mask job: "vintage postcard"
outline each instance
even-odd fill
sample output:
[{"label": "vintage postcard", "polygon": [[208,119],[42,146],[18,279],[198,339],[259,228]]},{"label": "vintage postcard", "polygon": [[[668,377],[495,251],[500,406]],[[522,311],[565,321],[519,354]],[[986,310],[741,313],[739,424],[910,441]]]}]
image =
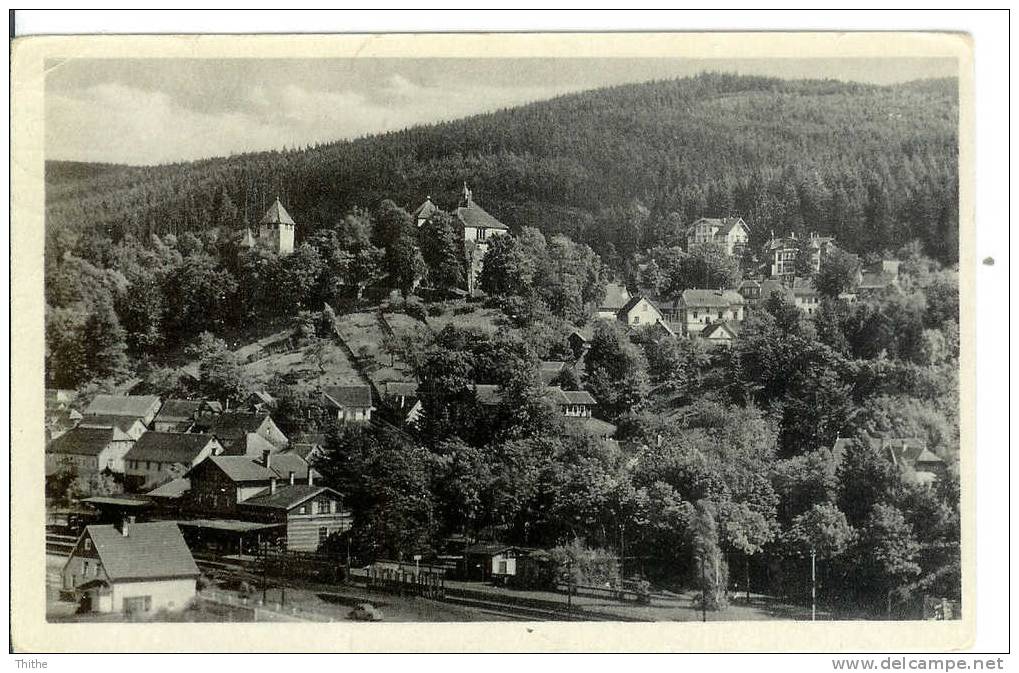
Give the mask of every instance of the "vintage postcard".
[{"label": "vintage postcard", "polygon": [[974,638],[973,555],[972,46],[966,35],[942,33],[607,33],[26,38],[13,46],[13,257],[12,642],[16,651],[696,651],[953,650]]}]

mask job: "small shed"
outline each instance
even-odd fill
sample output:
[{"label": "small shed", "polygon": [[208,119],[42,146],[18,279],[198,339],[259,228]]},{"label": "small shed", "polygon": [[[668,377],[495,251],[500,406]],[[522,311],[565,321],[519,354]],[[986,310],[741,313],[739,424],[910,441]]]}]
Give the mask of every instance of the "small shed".
[{"label": "small shed", "polygon": [[482,543],[467,547],[464,551],[464,562],[465,566],[463,575],[467,580],[488,581],[504,581],[509,577],[516,574],[516,562],[519,551],[515,546],[498,543]]}]

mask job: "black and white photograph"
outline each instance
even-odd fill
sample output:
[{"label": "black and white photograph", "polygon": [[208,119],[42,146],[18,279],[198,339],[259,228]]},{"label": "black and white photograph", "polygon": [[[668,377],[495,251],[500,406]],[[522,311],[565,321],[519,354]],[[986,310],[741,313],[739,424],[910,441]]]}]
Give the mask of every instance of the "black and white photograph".
[{"label": "black and white photograph", "polygon": [[731,35],[726,57],[416,55],[411,43],[401,57],[252,55],[222,56],[53,56],[43,64],[43,203],[44,442],[31,448],[46,482],[30,489],[45,512],[45,584],[47,623],[284,623],[615,622],[939,622],[960,620],[966,611],[962,455],[960,264],[960,59],[947,56],[745,57]]}]

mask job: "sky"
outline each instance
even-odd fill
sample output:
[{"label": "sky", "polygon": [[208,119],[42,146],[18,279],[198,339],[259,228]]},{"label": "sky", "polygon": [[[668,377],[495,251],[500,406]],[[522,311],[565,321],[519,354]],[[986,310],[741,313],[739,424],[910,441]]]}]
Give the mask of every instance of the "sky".
[{"label": "sky", "polygon": [[448,120],[604,86],[688,76],[706,71],[727,72],[795,78],[827,78],[881,84],[956,75],[956,62],[944,59],[749,59],[739,60],[606,58],[602,59],[495,58],[489,59],[394,59],[347,58],[335,59],[78,59],[47,62],[45,107],[46,159],[53,159],[151,165],[340,140]]}]

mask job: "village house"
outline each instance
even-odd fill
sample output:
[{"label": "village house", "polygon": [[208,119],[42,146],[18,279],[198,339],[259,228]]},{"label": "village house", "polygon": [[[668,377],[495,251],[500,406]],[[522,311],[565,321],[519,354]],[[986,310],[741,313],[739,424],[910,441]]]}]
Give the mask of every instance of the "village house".
[{"label": "village house", "polygon": [[745,247],[749,240],[749,227],[741,217],[726,217],[724,218],[702,218],[697,220],[687,229],[687,250],[690,251],[698,245],[709,244],[717,245],[724,249],[728,256],[741,256]]},{"label": "village house", "polygon": [[125,485],[132,490],[150,490],[182,476],[195,465],[210,456],[222,453],[223,447],[215,436],[190,433],[149,431],[142,435],[125,456]]},{"label": "village house", "polygon": [[71,406],[77,396],[76,391],[64,389],[45,389],[46,441],[54,439],[77,425],[82,418],[82,414]]},{"label": "village house", "polygon": [[200,462],[186,474],[191,484],[185,505],[191,513],[202,516],[235,518],[238,514],[238,504],[251,498],[270,487],[272,480],[289,482],[292,472],[296,481],[308,482],[309,472],[313,472],[308,463],[298,455],[286,453],[274,453],[266,451],[259,459],[246,456],[213,455]]},{"label": "village house", "polygon": [[[790,279],[797,273],[796,262],[801,241],[792,233],[788,237],[776,239],[772,237],[765,246],[766,256],[770,264],[770,277],[784,280]],[[811,268],[813,272],[819,271],[822,261],[835,247],[834,237],[822,237],[811,232],[807,243],[811,256]]]},{"label": "village house", "polygon": [[152,613],[162,610],[174,611],[184,609],[196,595],[199,571],[176,523],[170,521],[141,523],[126,521],[118,525],[88,525],[77,541],[61,572],[63,590],[79,602],[84,611],[104,613]]},{"label": "village house", "polygon": [[342,422],[355,422],[362,423],[370,421],[372,412],[375,408],[372,403],[372,394],[371,387],[367,384],[329,386],[322,389],[320,397],[320,404],[327,415]]},{"label": "village house", "polygon": [[53,440],[45,448],[45,472],[47,476],[67,471],[74,475],[74,487],[80,492],[91,493],[99,489],[104,471],[124,473],[124,456],[133,445],[134,440],[115,439],[113,428],[88,428],[76,427]]},{"label": "village house", "polygon": [[291,551],[315,551],[333,535],[347,531],[351,527],[352,519],[350,511],[343,508],[342,496],[331,488],[315,485],[311,471],[305,483],[297,483],[295,474],[291,472],[288,480],[281,483],[273,478],[268,487],[239,504],[240,517],[248,520],[285,526],[285,547]]},{"label": "village house", "polygon": [[250,457],[258,457],[265,449],[278,450],[286,446],[288,442],[287,438],[274,422],[268,413],[226,412],[218,415],[199,417],[192,427],[191,432],[215,435],[224,448],[224,453],[230,455],[246,455]]},{"label": "village house", "polygon": [[204,400],[192,400],[166,399],[153,421],[152,428],[158,432],[188,432],[199,418],[217,415],[222,412],[222,406],[218,403],[210,403]]},{"label": "village house", "polygon": [[911,472],[919,483],[930,485],[944,477],[947,470],[946,462],[927,448],[925,441],[919,438],[880,438],[880,449],[886,454],[891,462],[897,467]]},{"label": "village house", "polygon": [[821,296],[811,279],[807,278],[794,277],[791,289],[794,305],[808,316],[813,316],[816,311],[820,309]]},{"label": "village house", "polygon": [[146,426],[142,423],[141,419],[127,416],[115,416],[98,415],[83,417],[77,427],[95,429],[113,429],[115,441],[135,442],[146,430]]},{"label": "village house", "polygon": [[712,346],[728,346],[738,335],[738,329],[728,322],[715,322],[703,328],[698,336]]},{"label": "village house", "polygon": [[249,395],[245,402],[246,405],[249,410],[256,413],[267,413],[275,410],[276,406],[276,399],[266,391],[255,391]]},{"label": "village house", "polygon": [[418,383],[411,381],[388,381],[383,384],[383,398],[390,411],[401,423],[413,425],[420,415],[422,407],[418,392]]},{"label": "village house", "polygon": [[786,301],[793,303],[793,297],[791,289],[783,282],[773,279],[746,279],[738,286],[738,291],[744,298],[748,309],[756,308],[776,293]]},{"label": "village house", "polygon": [[600,305],[596,310],[595,317],[599,319],[612,320],[619,319],[620,312],[627,304],[631,300],[631,296],[624,284],[613,282],[609,282],[606,286],[605,295]]},{"label": "village house", "polygon": [[564,390],[558,387],[554,387],[549,389],[552,393],[555,401],[562,414],[567,417],[586,418],[590,418],[597,404],[597,402],[589,392],[581,390]]},{"label": "village house", "polygon": [[700,334],[706,326],[716,322],[741,322],[745,316],[745,302],[741,294],[733,290],[687,289],[682,292],[679,299],[680,313],[680,321],[683,327],[683,333],[688,336],[695,336]]},{"label": "village house", "polygon": [[669,326],[665,317],[655,304],[645,297],[638,295],[631,298],[618,312],[618,319],[629,327],[634,329],[647,326],[657,326],[663,329],[669,334],[673,334],[673,330]]},{"label": "village house", "polygon": [[889,288],[897,288],[899,284],[899,268],[900,262],[893,260],[882,260],[875,263],[862,267],[858,273],[856,291],[860,294],[868,294],[882,291]]},{"label": "village house", "polygon": [[148,395],[110,395],[102,394],[96,396],[84,411],[83,416],[87,418],[96,416],[111,417],[122,417],[139,419],[145,427],[149,426],[160,409],[161,401],[158,396]]}]

